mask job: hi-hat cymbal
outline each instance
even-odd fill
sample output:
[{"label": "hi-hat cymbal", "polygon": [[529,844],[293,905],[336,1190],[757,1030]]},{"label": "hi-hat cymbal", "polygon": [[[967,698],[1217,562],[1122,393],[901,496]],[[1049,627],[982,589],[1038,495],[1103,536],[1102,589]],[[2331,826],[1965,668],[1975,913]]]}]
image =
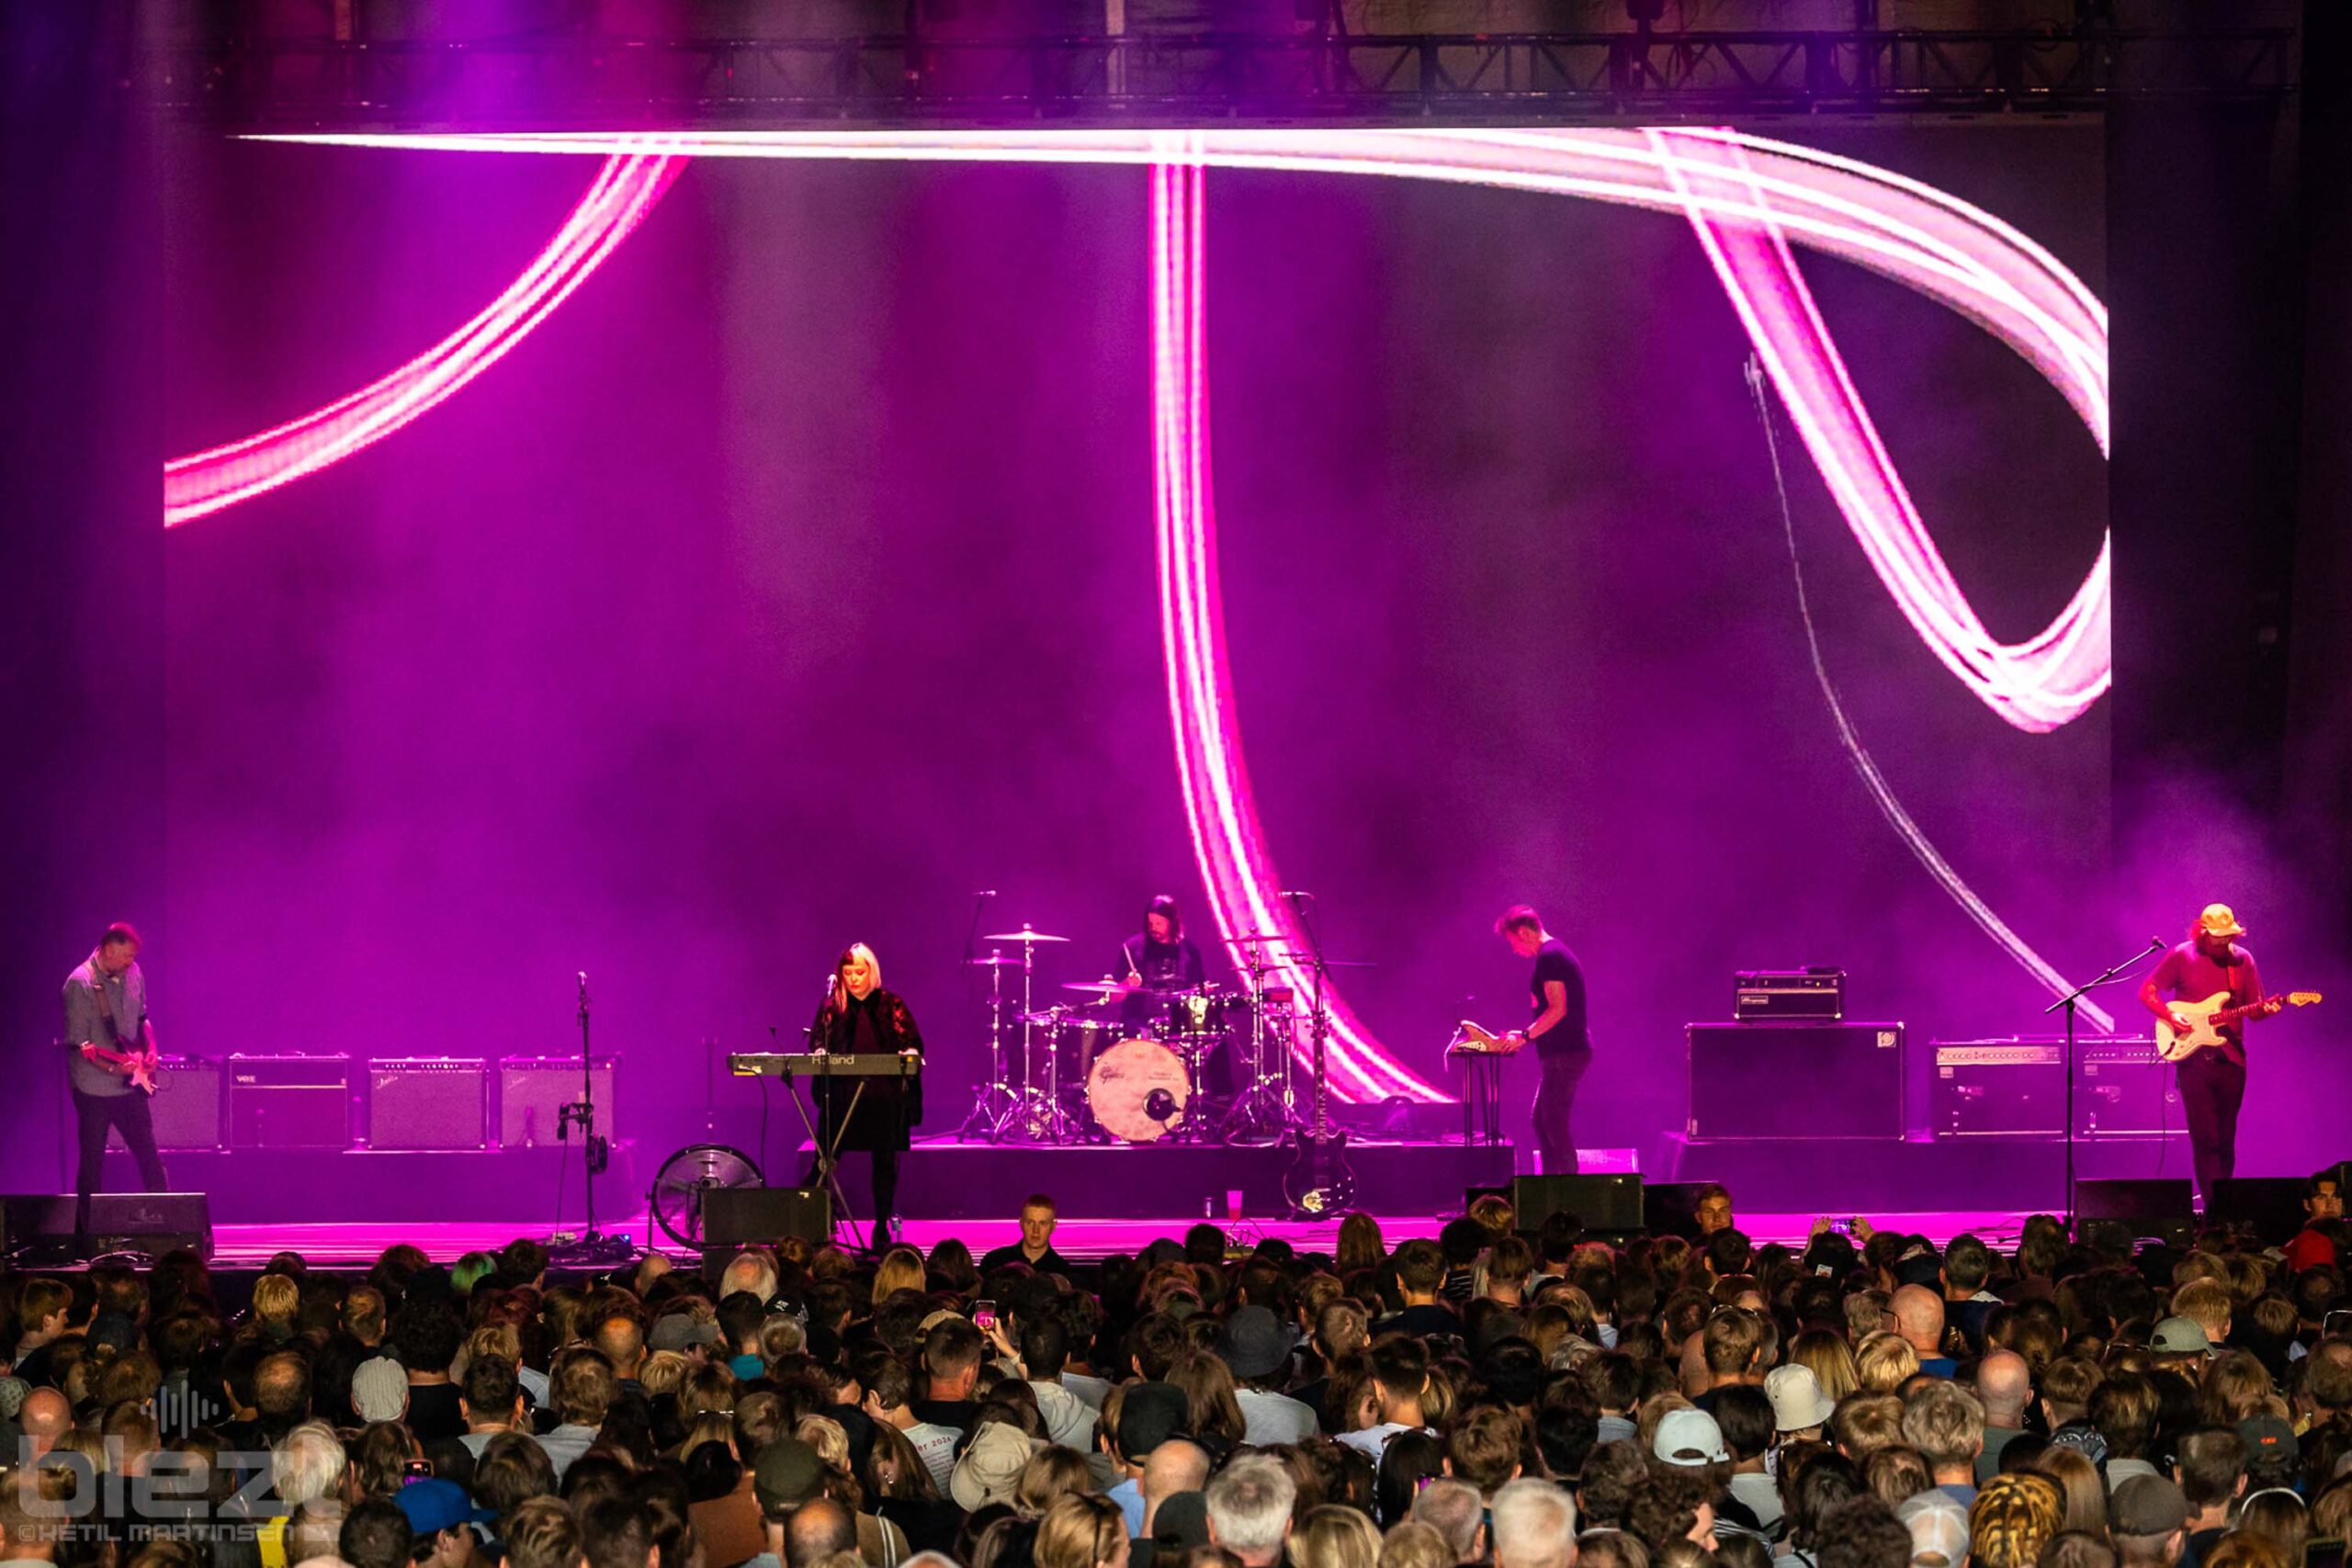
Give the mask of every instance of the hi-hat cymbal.
[{"label": "hi-hat cymbal", "polygon": [[980,939],[986,941],[1027,943],[1063,943],[1072,940],[1066,937],[1034,931],[1025,927],[1020,932],[990,933]]},{"label": "hi-hat cymbal", "polygon": [[1105,998],[1119,995],[1127,988],[1116,982],[1105,980],[1097,982],[1064,982],[1060,987],[1065,990],[1086,993]]}]

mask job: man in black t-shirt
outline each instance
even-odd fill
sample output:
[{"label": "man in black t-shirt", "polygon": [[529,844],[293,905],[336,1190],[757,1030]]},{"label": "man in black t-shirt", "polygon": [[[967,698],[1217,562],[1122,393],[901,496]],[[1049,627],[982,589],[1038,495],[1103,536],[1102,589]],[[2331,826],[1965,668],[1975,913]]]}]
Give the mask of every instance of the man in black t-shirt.
[{"label": "man in black t-shirt", "polygon": [[1534,908],[1521,904],[1504,912],[1495,928],[1519,956],[1535,961],[1531,982],[1532,1022],[1506,1037],[1513,1046],[1533,1043],[1541,1073],[1533,1110],[1533,1133],[1544,1174],[1574,1174],[1578,1168],[1570,1121],[1576,1089],[1593,1055],[1588,1032],[1586,984],[1581,965],[1567,946],[1548,933]]}]

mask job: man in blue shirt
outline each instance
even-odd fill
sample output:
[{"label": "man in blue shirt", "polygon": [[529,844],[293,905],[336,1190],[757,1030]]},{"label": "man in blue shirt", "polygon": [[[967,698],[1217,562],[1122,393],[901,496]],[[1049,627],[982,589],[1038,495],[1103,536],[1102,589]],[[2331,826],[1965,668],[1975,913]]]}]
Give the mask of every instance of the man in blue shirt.
[{"label": "man in blue shirt", "polygon": [[[75,1224],[75,1250],[84,1257],[89,1252],[91,1198],[102,1177],[103,1156],[109,1129],[119,1130],[139,1168],[146,1191],[165,1190],[166,1175],[155,1145],[149,1104],[156,1042],[149,1017],[143,975],[136,962],[141,946],[136,930],[119,921],[107,929],[94,953],[70,974],[63,987],[69,1083],[76,1117],[78,1143]],[[134,1087],[133,1073],[146,1081]]]}]

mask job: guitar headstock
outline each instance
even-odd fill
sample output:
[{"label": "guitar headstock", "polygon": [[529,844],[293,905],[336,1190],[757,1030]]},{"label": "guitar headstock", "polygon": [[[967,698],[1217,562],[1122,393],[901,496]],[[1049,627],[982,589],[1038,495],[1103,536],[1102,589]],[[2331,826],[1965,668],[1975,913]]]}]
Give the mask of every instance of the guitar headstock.
[{"label": "guitar headstock", "polygon": [[2285,995],[2284,1000],[2286,1005],[2300,1007],[2317,1004],[2323,1000],[2322,993],[2315,991],[2294,991]]}]

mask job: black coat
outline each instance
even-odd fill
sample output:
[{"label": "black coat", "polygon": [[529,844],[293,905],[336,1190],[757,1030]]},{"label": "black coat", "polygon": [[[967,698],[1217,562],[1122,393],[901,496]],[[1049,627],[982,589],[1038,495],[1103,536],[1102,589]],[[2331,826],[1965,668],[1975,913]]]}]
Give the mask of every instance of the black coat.
[{"label": "black coat", "polygon": [[[811,1078],[811,1095],[820,1112],[820,1128],[829,1139],[838,1132],[840,1150],[906,1149],[911,1130],[922,1119],[921,1073],[908,1077]],[[844,1055],[858,1051],[858,1015],[863,1010],[870,1015],[872,1033],[865,1049],[868,1054],[922,1053],[922,1042],[909,1008],[898,995],[877,988],[862,1003],[852,1000],[838,1008],[831,998],[818,1010],[810,1035],[812,1046]]]}]

